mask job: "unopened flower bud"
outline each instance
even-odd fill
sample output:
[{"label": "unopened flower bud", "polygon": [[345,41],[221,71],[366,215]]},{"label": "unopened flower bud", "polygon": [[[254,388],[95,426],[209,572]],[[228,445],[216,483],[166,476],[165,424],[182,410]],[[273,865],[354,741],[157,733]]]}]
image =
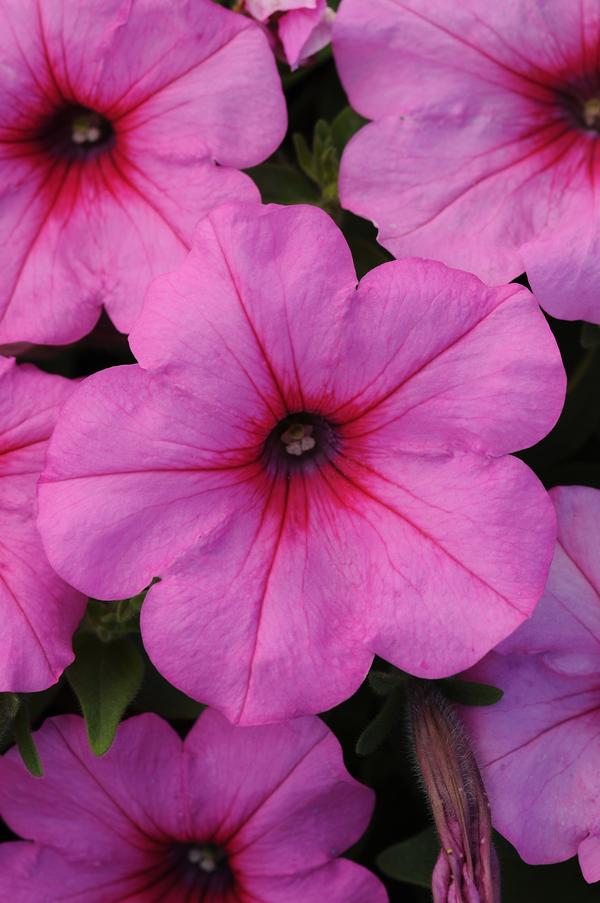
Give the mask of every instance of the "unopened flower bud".
[{"label": "unopened flower bud", "polygon": [[416,756],[442,848],[433,873],[432,886],[434,903],[500,903],[498,864],[493,846],[490,808],[478,767],[463,728],[448,702],[432,684],[413,682],[409,696],[410,719]]}]

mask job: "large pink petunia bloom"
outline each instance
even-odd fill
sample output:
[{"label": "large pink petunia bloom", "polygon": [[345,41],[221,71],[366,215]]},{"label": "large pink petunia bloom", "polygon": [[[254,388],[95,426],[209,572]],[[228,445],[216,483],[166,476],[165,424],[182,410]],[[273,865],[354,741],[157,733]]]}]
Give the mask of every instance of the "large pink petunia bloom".
[{"label": "large pink petunia bloom", "polygon": [[58,577],[47,561],[36,526],[36,484],[44,464],[47,444],[61,406],[72,390],[73,384],[61,377],[45,374],[28,365],[16,366],[14,361],[0,356],[0,692],[31,692],[44,689],[57,681],[64,668],[74,659],[70,639],[84,611],[84,597]]},{"label": "large pink petunia bloom", "polygon": [[234,721],[253,723],[326,709],[351,695],[366,675],[374,652],[417,675],[442,676],[469,666],[528,617],[542,593],[554,545],[555,527],[551,503],[534,475],[508,452],[535,442],[553,425],[563,400],[564,374],[554,340],[531,294],[518,285],[489,289],[476,278],[430,261],[391,262],[368,273],[358,288],[349,248],[334,222],[318,208],[240,205],[219,208],[198,226],[193,251],[177,272],[155,281],[129,342],[140,364],[104,371],[84,381],[63,411],[40,486],[40,526],[51,562],[75,585],[105,600],[131,595],[157,577],[142,610],[142,634],[151,658],[167,678],[193,696],[220,708]]},{"label": "large pink petunia bloom", "polygon": [[32,778],[13,749],[0,760],[0,814],[14,831],[32,842],[0,843],[0,896],[15,903],[80,901],[84,903],[182,903],[185,899],[217,903],[384,903],[388,898],[379,880],[362,866],[337,857],[364,833],[373,807],[373,792],[356,782],[345,770],[338,740],[318,718],[310,717],[275,726],[234,728],[213,710],[204,712],[183,743],[168,724],[154,715],[140,715],[122,723],[109,753],[99,759],[91,753],[81,717],[63,716],[48,720],[34,736],[46,771],[43,778]]},{"label": "large pink petunia bloom", "polygon": [[588,882],[600,881],[600,558],[600,491],[584,487],[563,487],[550,491],[558,514],[558,541],[545,594],[531,619],[468,674],[505,690],[502,700],[492,707],[467,709],[463,714],[477,747],[491,801],[495,825],[517,848],[524,860],[536,864],[560,861],[577,854]]},{"label": "large pink petunia bloom", "polygon": [[352,138],[341,163],[340,192],[343,205],[377,223],[380,242],[397,256],[414,254],[433,257],[474,272],[487,281],[506,282],[525,270],[541,306],[557,317],[600,322],[600,221],[596,199],[600,177],[600,6],[596,0],[515,0],[499,3],[468,0],[343,0],[334,29],[334,50],[340,75],[353,107],[374,121]]},{"label": "large pink petunia bloom", "polygon": [[0,8],[0,49],[2,84],[0,109],[0,344],[25,340],[44,343],[73,341],[91,329],[103,304],[119,330],[130,331],[151,278],[178,265],[188,251],[193,229],[203,214],[226,199],[258,200],[258,192],[249,178],[236,170],[262,162],[278,145],[286,127],[285,104],[271,50],[261,29],[246,17],[235,15],[210,0],[4,0]]}]

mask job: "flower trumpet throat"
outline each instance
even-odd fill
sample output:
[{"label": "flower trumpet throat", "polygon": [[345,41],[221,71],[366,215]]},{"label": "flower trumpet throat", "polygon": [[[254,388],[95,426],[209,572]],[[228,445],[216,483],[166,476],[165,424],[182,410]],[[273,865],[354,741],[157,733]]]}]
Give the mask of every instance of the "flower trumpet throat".
[{"label": "flower trumpet throat", "polygon": [[433,685],[413,681],[409,698],[410,722],[416,757],[442,848],[433,873],[432,888],[435,903],[499,903],[500,897],[497,859],[492,843],[492,829],[490,807],[478,766],[463,728],[446,700]]}]

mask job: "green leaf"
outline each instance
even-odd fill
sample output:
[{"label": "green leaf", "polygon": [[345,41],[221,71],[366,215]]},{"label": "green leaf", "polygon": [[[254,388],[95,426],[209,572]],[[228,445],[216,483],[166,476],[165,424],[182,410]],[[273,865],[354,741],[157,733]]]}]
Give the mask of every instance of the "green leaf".
[{"label": "green leaf", "polygon": [[372,690],[379,696],[387,696],[391,691],[404,685],[407,679],[407,675],[403,672],[395,670],[391,672],[377,671],[371,671],[368,676],[368,683]]},{"label": "green leaf", "polygon": [[309,147],[307,142],[303,135],[299,133],[294,133],[292,137],[298,163],[303,172],[313,180],[318,183],[318,176],[313,153]]},{"label": "green leaf", "polygon": [[368,121],[355,112],[351,107],[348,106],[336,116],[331,125],[331,138],[340,156],[347,143],[353,135],[365,125]]},{"label": "green leaf", "polygon": [[94,753],[100,757],[110,748],[118,725],[126,709],[135,696],[141,684],[144,672],[144,661],[135,640],[127,636],[106,644],[92,634],[84,634],[76,638],[75,645],[76,658],[65,674],[79,701],[85,718],[89,742]]},{"label": "green leaf", "polygon": [[440,851],[440,844],[434,829],[428,828],[418,834],[391,846],[384,850],[376,859],[377,866],[385,874],[396,880],[426,888],[430,888],[433,869]]},{"label": "green leaf", "polygon": [[253,180],[259,189],[263,203],[296,204],[317,204],[320,199],[320,195],[314,183],[296,168],[288,165],[265,163],[245,171]]},{"label": "green leaf", "polygon": [[44,772],[42,765],[31,731],[29,713],[26,706],[22,704],[18,710],[14,722],[14,731],[15,741],[22,759],[26,767],[33,777],[42,777]]},{"label": "green leaf", "polygon": [[452,678],[435,681],[439,688],[450,701],[459,704],[469,706],[490,706],[498,702],[504,695],[501,689],[490,685],[468,681],[457,678]]},{"label": "green leaf", "polygon": [[361,756],[366,756],[372,754],[385,740],[399,721],[404,703],[404,687],[397,687],[391,691],[377,716],[371,722],[360,735],[356,745],[356,753]]}]

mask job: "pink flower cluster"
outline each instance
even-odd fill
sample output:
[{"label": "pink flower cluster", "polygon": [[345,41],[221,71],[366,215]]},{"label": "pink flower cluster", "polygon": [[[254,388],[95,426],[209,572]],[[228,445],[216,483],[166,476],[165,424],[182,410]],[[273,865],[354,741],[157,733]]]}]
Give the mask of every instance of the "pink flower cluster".
[{"label": "pink flower cluster", "polygon": [[[384,903],[383,884],[363,868],[339,857],[365,830],[372,808],[371,793],[347,774],[336,739],[316,715],[349,698],[366,677],[375,655],[419,678],[466,676],[505,691],[498,705],[464,711],[491,799],[494,823],[531,863],[552,862],[578,854],[586,880],[600,881],[600,492],[581,486],[547,490],[514,454],[546,437],[562,412],[566,377],[555,340],[535,298],[554,316],[600,322],[596,154],[600,132],[600,7],[592,0],[518,0],[503,4],[447,0],[343,0],[335,22],[324,0],[246,0],[233,12],[207,0],[3,0],[0,9],[0,343],[66,344],[88,333],[104,307],[118,330],[126,332],[137,363],[102,370],[77,384],[0,356],[0,693],[35,692],[56,683],[73,658],[72,639],[89,597],[118,601],[149,589],[141,613],[142,644],[158,671],[177,688],[209,706],[184,740],[153,714],[125,720],[105,757],[93,757],[79,716],[49,718],[35,735],[46,776],[31,778],[13,749],[0,759],[0,816],[25,840],[0,844],[0,897],[17,901],[224,901]],[[294,69],[327,43],[332,26],[336,64],[352,105],[371,120],[349,143],[340,165],[341,204],[377,223],[380,241],[397,257],[357,279],[350,249],[334,220],[316,206],[263,205],[246,169],[264,161],[283,140],[288,118],[273,51],[273,33]],[[536,295],[511,281],[525,270]],[[437,874],[452,901],[451,874]]]}]

